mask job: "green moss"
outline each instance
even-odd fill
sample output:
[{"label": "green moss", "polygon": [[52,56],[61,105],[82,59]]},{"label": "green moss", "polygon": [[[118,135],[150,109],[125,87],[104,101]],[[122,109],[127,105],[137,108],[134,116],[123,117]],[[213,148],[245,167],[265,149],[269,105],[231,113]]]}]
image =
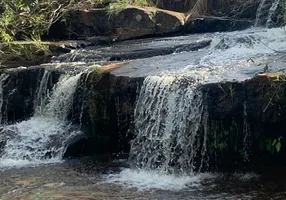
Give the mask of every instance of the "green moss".
[{"label": "green moss", "polygon": [[99,107],[101,103],[102,99],[101,95],[100,94],[97,90],[98,83],[99,83],[103,75],[103,73],[99,66],[97,65],[93,65],[95,66],[90,67],[90,69],[87,73],[85,78],[88,83],[87,84],[89,87],[87,93],[88,101],[87,99],[88,111],[89,117],[92,123],[96,123],[95,122],[97,118],[97,113],[98,113],[100,109]]}]

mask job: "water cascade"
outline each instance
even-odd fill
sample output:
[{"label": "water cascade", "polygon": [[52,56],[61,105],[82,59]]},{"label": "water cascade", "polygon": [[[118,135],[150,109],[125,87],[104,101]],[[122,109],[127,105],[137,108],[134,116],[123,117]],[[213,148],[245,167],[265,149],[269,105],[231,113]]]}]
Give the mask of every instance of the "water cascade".
[{"label": "water cascade", "polygon": [[2,119],[3,119],[2,115],[2,111],[1,107],[2,109],[4,99],[3,98],[3,87],[4,81],[10,76],[6,74],[1,74],[0,77],[0,124],[2,123]]},{"label": "water cascade", "polygon": [[72,106],[74,94],[81,74],[73,75],[62,75],[58,83],[53,88],[52,92],[47,91],[47,87],[50,76],[50,72],[46,70],[43,76],[34,101],[34,110],[35,108],[34,116],[27,120],[10,125],[2,125],[1,130],[2,134],[7,136],[4,148],[1,153],[0,166],[4,166],[32,164],[60,161],[64,153],[69,140],[81,133],[77,127],[68,122],[67,117]]},{"label": "water cascade", "polygon": [[255,23],[255,27],[259,27],[264,26],[268,28],[271,27],[273,27],[273,19],[275,16],[280,0],[262,0],[259,5],[258,9],[257,10]]},{"label": "water cascade", "polygon": [[167,173],[172,173],[192,172],[196,164],[195,161],[199,148],[196,141],[203,114],[203,97],[202,93],[198,88],[200,82],[191,78],[187,77],[165,76],[161,77],[157,76],[150,76],[145,79],[142,87],[139,96],[135,110],[135,130],[136,138],[131,142],[130,160],[136,167],[147,170],[151,169],[157,171]]}]

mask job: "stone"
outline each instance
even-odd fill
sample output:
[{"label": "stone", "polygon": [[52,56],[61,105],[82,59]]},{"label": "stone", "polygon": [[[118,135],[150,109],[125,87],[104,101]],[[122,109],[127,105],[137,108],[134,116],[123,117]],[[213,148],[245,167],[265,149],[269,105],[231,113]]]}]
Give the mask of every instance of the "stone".
[{"label": "stone", "polygon": [[254,21],[250,20],[239,20],[223,18],[213,17],[208,17],[202,18],[204,17],[200,18],[197,18],[193,19],[189,18],[186,22],[185,27],[185,31],[188,33],[197,33],[216,32],[233,31],[246,29],[250,27],[254,24]]},{"label": "stone", "polygon": [[51,27],[46,38],[50,40],[50,38],[63,40],[64,39],[80,39],[80,38],[84,39],[87,37],[95,36],[110,35],[114,29],[113,19],[109,17],[107,11],[104,9],[94,9],[90,10],[72,10],[70,11],[58,21],[54,24]]},{"label": "stone", "polygon": [[[40,84],[40,80],[44,72],[44,67],[30,67],[27,68],[2,69],[0,73],[5,73],[9,75],[4,83],[3,92],[3,99],[4,99],[1,112],[2,114],[2,123],[13,123],[27,119],[33,115],[34,109],[34,99],[37,92],[37,88]],[[57,82],[60,74],[58,70],[53,70],[51,77],[52,77],[50,82],[49,89],[52,89],[53,83]]]},{"label": "stone", "polygon": [[104,9],[81,10],[71,11],[59,21],[52,25],[46,38],[61,39],[80,39],[93,38],[93,42],[97,43],[96,41],[98,36],[112,37],[112,40],[122,40],[158,35],[175,33],[183,30],[184,14],[155,8],[142,8],[129,6],[118,13],[110,14]]}]

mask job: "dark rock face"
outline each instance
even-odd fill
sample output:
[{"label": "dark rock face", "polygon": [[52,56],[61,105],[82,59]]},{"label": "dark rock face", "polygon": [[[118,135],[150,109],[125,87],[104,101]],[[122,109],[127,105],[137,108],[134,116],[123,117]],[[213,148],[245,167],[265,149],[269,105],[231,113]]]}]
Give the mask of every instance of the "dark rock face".
[{"label": "dark rock face", "polygon": [[110,35],[113,30],[113,20],[108,17],[108,13],[103,9],[99,9],[91,11],[71,11],[64,16],[62,20],[55,23],[50,29],[47,38],[63,39],[73,39],[84,38],[96,35]]},{"label": "dark rock face", "polygon": [[[37,92],[39,86],[45,69],[41,67],[32,67],[25,69],[14,69],[2,70],[1,74],[4,73],[8,75],[8,77],[3,83],[3,103],[1,112],[2,114],[2,123],[12,123],[26,119],[32,116],[34,112],[34,102]],[[57,82],[60,74],[57,70],[53,70],[51,77],[49,81],[49,88],[51,89],[53,85]]]},{"label": "dark rock face", "polygon": [[[285,83],[282,81],[274,81],[270,78],[266,76],[258,76],[241,83],[233,83],[213,84],[204,86],[207,101],[209,116],[208,127],[209,132],[208,143],[210,166],[215,166],[219,169],[229,170],[238,169],[247,169],[251,168],[258,169],[264,165],[281,164],[285,163],[285,156],[286,150],[283,143],[281,148],[278,153],[273,140],[286,137],[286,121]],[[274,145],[267,147],[269,140]]]},{"label": "dark rock face", "polygon": [[[230,82],[209,84],[201,86],[204,96],[204,119],[201,123],[199,134],[196,139],[198,144],[198,151],[202,151],[203,135],[207,132],[207,148],[205,162],[209,163],[204,170],[225,170],[257,168],[263,165],[272,164],[284,164],[286,153],[285,143],[286,133],[286,100],[285,79],[274,76],[258,76],[243,82]],[[116,76],[107,71],[94,70],[82,75],[75,96],[73,109],[70,115],[70,119],[81,127],[85,134],[84,137],[76,138],[68,148],[65,156],[80,156],[89,154],[112,153],[128,153],[130,149],[130,142],[134,137],[134,112],[137,95],[145,77],[133,78]],[[3,82],[3,99],[2,114],[4,122],[11,123],[28,118],[33,115],[34,98],[45,69],[40,67],[6,70],[1,72],[11,75]],[[50,87],[58,81],[61,71],[54,69],[50,82]],[[0,139],[0,155],[2,147],[5,143],[9,133]],[[278,139],[282,145],[278,152],[276,145]],[[196,159],[200,159],[199,153]]]},{"label": "dark rock face", "polygon": [[[274,82],[264,76],[259,76],[243,82],[232,82],[208,84],[202,86],[205,107],[204,116],[208,116],[201,123],[199,134],[196,139],[198,145],[198,153],[202,150],[203,135],[207,130],[207,149],[205,161],[207,164],[203,170],[216,170],[231,171],[235,169],[257,169],[262,165],[269,164],[269,161],[280,164],[285,162],[285,155],[286,151],[283,141],[280,153],[276,152],[275,147],[270,147],[274,150],[267,149],[267,141],[273,141],[279,138],[286,138],[285,126],[286,113],[285,86],[284,82]],[[117,77],[105,71],[99,81],[97,75],[92,73],[87,76],[82,78],[82,82],[76,95],[73,118],[74,122],[81,124],[86,134],[87,138],[79,141],[67,152],[66,156],[74,156],[79,155],[77,151],[82,151],[82,155],[86,154],[111,152],[116,153],[128,153],[130,146],[129,142],[134,136],[134,123],[133,115],[135,107],[136,97],[144,78]],[[200,152],[195,159],[200,159]]]},{"label": "dark rock face", "polygon": [[230,31],[241,30],[246,29],[252,26],[254,22],[251,20],[236,20],[232,19],[216,18],[198,18],[193,20],[193,19],[188,20],[185,25],[185,31],[188,33],[196,33],[215,32],[219,32]]},{"label": "dark rock face", "polygon": [[65,156],[76,156],[78,151],[82,151],[82,154],[97,153],[111,153],[129,152],[129,142],[133,136],[131,130],[132,130],[134,106],[138,87],[143,83],[143,78],[116,77],[108,72],[95,72],[97,71],[85,75],[81,78],[81,82],[75,95],[74,108],[72,118],[75,123],[79,123],[86,134],[87,138],[80,141],[67,152]]}]

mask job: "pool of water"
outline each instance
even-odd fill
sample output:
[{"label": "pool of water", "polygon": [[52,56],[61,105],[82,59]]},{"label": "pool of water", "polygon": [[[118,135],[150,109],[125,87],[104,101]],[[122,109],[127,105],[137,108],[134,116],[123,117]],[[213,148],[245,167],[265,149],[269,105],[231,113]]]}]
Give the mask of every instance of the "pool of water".
[{"label": "pool of water", "polygon": [[61,163],[22,167],[20,168],[2,168],[0,172],[0,199],[25,199],[29,200],[70,199],[108,199],[112,200],[125,199],[156,199],[160,200],[191,199],[286,199],[286,179],[285,172],[286,168],[273,169],[269,169],[261,173],[234,173],[230,174],[216,173],[207,173],[179,176],[161,174],[156,172],[132,170],[127,167],[126,160],[105,160],[87,157],[75,160],[68,160]]}]

